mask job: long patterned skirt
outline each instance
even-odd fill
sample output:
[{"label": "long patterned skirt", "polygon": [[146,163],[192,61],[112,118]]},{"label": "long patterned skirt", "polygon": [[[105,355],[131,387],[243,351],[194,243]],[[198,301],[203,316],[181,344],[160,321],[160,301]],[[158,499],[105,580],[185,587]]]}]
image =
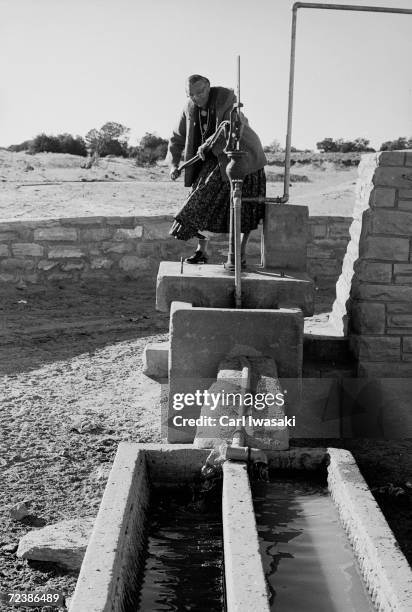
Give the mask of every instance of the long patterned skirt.
[{"label": "long patterned skirt", "polygon": [[[194,182],[185,204],[176,216],[169,233],[177,239],[186,241],[195,236],[202,230],[218,233],[228,233],[230,216],[230,183],[222,178],[219,164],[214,160],[206,160],[203,164],[198,176]],[[249,232],[258,226],[260,219],[264,218],[265,204],[242,202],[241,213],[241,232]],[[243,183],[242,192],[243,197],[266,196],[266,178],[263,168],[253,173],[246,176]]]}]

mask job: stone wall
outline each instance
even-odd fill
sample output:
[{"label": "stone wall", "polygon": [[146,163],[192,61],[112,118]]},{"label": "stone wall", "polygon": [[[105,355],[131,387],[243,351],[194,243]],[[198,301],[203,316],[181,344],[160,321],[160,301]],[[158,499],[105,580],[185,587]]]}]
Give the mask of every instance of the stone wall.
[{"label": "stone wall", "polygon": [[[369,190],[364,183],[364,199],[365,209],[361,214],[356,214],[353,225],[359,226],[361,221],[361,231],[355,230],[359,237],[357,250],[354,238],[355,232],[351,229],[351,241],[348,251],[354,261],[350,295],[348,302],[348,329],[351,346],[358,360],[358,372],[359,376],[382,377],[408,377],[412,375],[412,151],[382,152],[373,156],[368,171],[374,170]],[[345,260],[343,274],[347,272],[346,281],[347,285],[350,271],[345,269]]]},{"label": "stone wall", "polygon": [[[66,218],[51,220],[10,221],[0,222],[0,282],[19,283],[44,283],[50,281],[102,279],[112,280],[124,278],[137,278],[143,275],[154,275],[161,260],[176,260],[193,253],[193,242],[188,244],[168,237],[171,220],[168,216],[148,217],[100,217]],[[344,217],[319,217],[309,217],[310,235],[308,249],[308,271],[315,281],[319,306],[330,307],[334,298],[336,281],[339,275],[343,257],[349,237],[348,230],[351,219]],[[227,250],[227,237],[223,235],[214,237],[211,243],[212,263],[223,261]],[[252,234],[248,249],[250,262],[260,263],[260,231]]]},{"label": "stone wall", "polygon": [[326,216],[313,216],[308,218],[310,234],[307,251],[307,272],[315,280],[315,292],[316,312],[325,312],[330,311],[336,294],[336,284],[342,269],[342,264],[349,240],[349,228],[352,222],[352,217]]}]

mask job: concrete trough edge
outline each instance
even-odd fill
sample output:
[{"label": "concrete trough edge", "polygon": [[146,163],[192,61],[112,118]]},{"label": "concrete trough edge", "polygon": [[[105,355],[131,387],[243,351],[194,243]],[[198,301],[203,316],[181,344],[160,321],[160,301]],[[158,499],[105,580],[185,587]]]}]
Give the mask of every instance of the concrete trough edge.
[{"label": "concrete trough edge", "polygon": [[70,612],[111,612],[124,610],[128,600],[130,587],[139,577],[143,558],[139,551],[144,551],[145,525],[150,494],[150,489],[145,460],[145,453],[134,445],[121,443],[118,448],[83,561],[73,597],[70,604]]},{"label": "concrete trough edge", "polygon": [[329,461],[328,472],[328,484],[330,492],[352,545],[364,579],[376,609],[380,612],[407,612],[411,610],[412,594],[412,571],[379,507],[360,472],[352,453],[343,449],[328,448]]},{"label": "concrete trough edge", "polygon": [[265,577],[261,557],[252,497],[246,464],[226,461],[223,467],[222,523],[223,521],[226,603],[228,612],[249,612],[255,610],[266,612],[270,610]]}]

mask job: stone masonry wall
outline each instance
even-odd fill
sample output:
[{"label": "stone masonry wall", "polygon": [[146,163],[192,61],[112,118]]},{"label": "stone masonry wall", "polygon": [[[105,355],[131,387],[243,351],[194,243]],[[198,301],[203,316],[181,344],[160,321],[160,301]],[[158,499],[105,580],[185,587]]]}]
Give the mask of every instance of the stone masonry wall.
[{"label": "stone masonry wall", "polygon": [[412,151],[382,152],[374,156],[374,171],[367,208],[362,214],[362,228],[359,239],[359,254],[354,266],[354,272],[348,304],[349,330],[351,346],[358,360],[358,372],[359,376],[382,377],[412,377]]},{"label": "stone masonry wall", "polygon": [[[138,278],[143,275],[155,275],[161,259],[179,260],[181,256],[185,257],[193,252],[193,242],[187,243],[171,239],[168,234],[172,218],[166,216],[147,217],[100,217],[66,218],[49,220],[11,221],[0,222],[0,282],[41,284],[51,281],[86,281],[90,279],[114,280],[124,278]],[[343,257],[349,237],[348,230],[351,219],[344,217],[319,217],[309,217],[310,236],[308,246],[308,272],[314,278],[318,293],[318,301],[326,308],[331,305],[335,294],[335,286],[341,267]],[[211,241],[211,263],[223,261],[227,250],[227,237],[221,234]],[[248,248],[249,262],[260,263],[260,231],[253,233]]]}]

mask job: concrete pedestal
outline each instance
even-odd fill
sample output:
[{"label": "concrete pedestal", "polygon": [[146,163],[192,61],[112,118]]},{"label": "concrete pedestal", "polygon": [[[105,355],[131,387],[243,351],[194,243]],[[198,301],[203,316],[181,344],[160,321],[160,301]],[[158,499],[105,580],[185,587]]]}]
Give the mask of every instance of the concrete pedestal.
[{"label": "concrete pedestal", "polygon": [[309,229],[308,224],[309,214],[308,207],[293,205],[280,205],[266,204],[265,211],[265,219],[263,227],[263,265],[265,269],[281,269],[289,271],[306,271],[306,255]]},{"label": "concrete pedestal", "polygon": [[[277,365],[279,378],[283,387],[287,392],[287,400],[286,411],[293,411],[299,399],[303,346],[303,313],[297,309],[264,310],[209,308],[196,308],[186,303],[176,303],[172,305],[170,316],[169,393],[169,402],[162,415],[162,434],[171,442],[192,442],[196,431],[196,423],[183,422],[185,418],[198,419],[203,402],[200,397],[196,400],[196,392],[202,393],[210,388],[216,381],[219,364],[226,356],[237,355],[265,356],[273,359]],[[188,401],[188,394],[194,395]]]},{"label": "concrete pedestal", "polygon": [[[156,302],[156,308],[161,311],[168,312],[173,301],[183,301],[191,303],[195,307],[220,308],[234,308],[234,277],[224,269],[223,265],[199,265],[183,264],[183,274],[180,273],[181,264],[177,262],[165,262],[160,263],[157,279]],[[266,271],[258,268],[253,271],[242,272],[242,309],[251,309],[301,308],[305,316],[312,316],[314,311],[314,287],[312,279],[303,272],[290,272],[282,276],[280,270]]]}]

